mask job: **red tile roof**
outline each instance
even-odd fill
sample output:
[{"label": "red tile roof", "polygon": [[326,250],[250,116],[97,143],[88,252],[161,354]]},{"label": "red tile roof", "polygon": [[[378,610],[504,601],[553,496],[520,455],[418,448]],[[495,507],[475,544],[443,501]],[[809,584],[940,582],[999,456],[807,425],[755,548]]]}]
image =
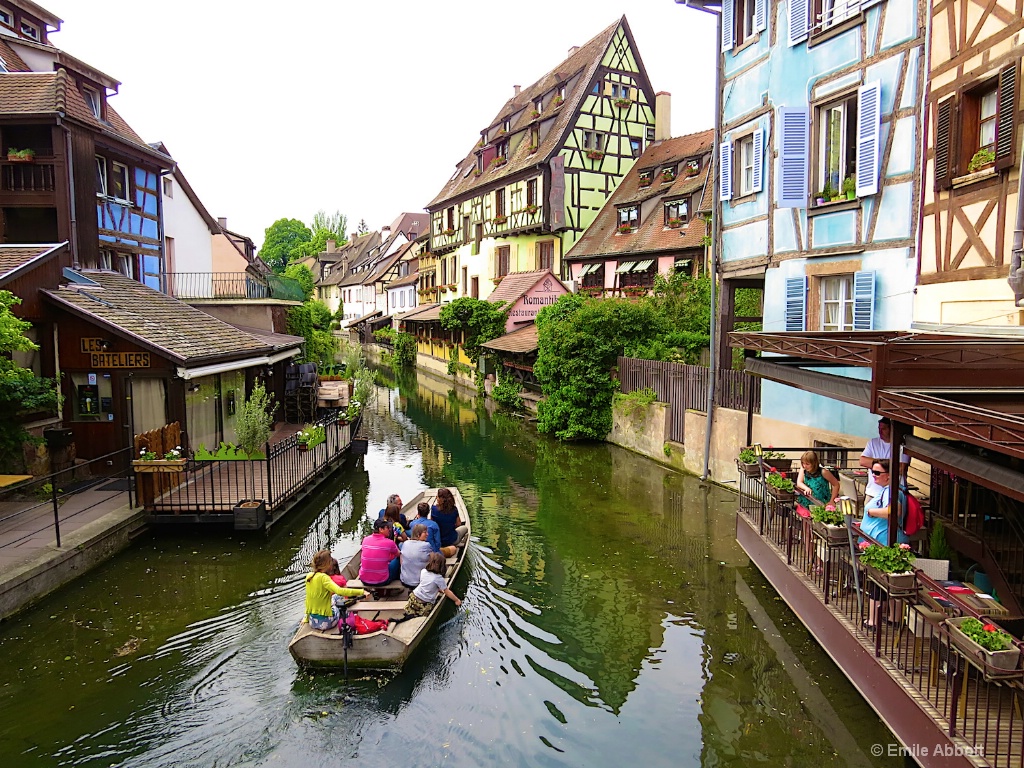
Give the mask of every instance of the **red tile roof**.
[{"label": "red tile roof", "polygon": [[[564,140],[564,135],[572,128],[574,114],[587,94],[587,88],[597,70],[606,51],[620,25],[628,31],[628,25],[624,16],[581,47],[555,68],[531,85],[523,89],[503,106],[489,127],[500,127],[505,120],[513,122],[507,137],[510,142],[508,162],[504,166],[487,168],[477,177],[473,172],[477,163],[478,143],[458,165],[456,173],[428,205],[427,209],[436,210],[447,201],[464,197],[473,190],[489,186],[498,180],[512,176],[525,169],[545,162],[559,150]],[[538,122],[553,118],[552,124],[535,152],[531,153],[528,146],[528,126],[535,121],[531,116],[534,99],[550,94],[559,85],[567,86],[564,102],[557,108],[550,105],[548,98]],[[518,134],[523,134],[517,147],[514,142]]]},{"label": "red tile roof", "polygon": [[514,353],[526,353],[538,349],[538,331],[534,322],[530,324],[483,344],[480,346],[493,350]]},{"label": "red tile roof", "polygon": [[31,265],[35,260],[41,260],[62,248],[66,243],[59,244],[20,245],[0,245],[0,285],[8,281],[18,272]]},{"label": "red tile roof", "polygon": [[[713,138],[713,129],[674,138],[650,146],[637,161],[581,238],[566,254],[566,260],[580,260],[596,256],[632,255],[676,251],[701,247],[706,231],[704,220],[697,216],[712,193],[708,186]],[[665,227],[661,206],[655,203],[652,211],[643,211],[651,200],[665,201],[688,195],[692,201],[688,225],[675,229]],[[618,207],[638,202],[643,206],[640,226],[630,234],[618,234]],[[686,178],[682,172],[682,161],[700,157],[702,166],[696,177]],[[660,173],[665,166],[675,166],[678,174],[672,183],[662,183]],[[653,183],[648,187],[640,187],[640,171],[652,171]]]},{"label": "red tile roof", "polygon": [[7,44],[7,42],[0,38],[0,59],[2,59],[4,65],[9,72],[22,72],[31,71],[28,66],[16,51]]},{"label": "red tile roof", "polygon": [[408,285],[415,284],[418,280],[418,271],[414,271],[408,275],[397,279],[385,285],[387,289],[403,287]]},{"label": "red tile roof", "polygon": [[508,273],[490,295],[487,300],[491,302],[505,301],[509,307],[541,281],[542,278],[549,275],[556,280],[558,279],[551,270],[544,269],[535,271]]}]

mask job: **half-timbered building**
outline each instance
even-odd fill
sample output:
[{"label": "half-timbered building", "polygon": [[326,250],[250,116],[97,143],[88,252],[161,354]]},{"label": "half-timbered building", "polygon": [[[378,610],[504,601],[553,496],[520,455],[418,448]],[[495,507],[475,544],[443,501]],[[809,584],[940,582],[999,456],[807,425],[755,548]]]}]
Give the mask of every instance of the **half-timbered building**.
[{"label": "half-timbered building", "polygon": [[475,147],[459,162],[451,178],[428,207],[431,223],[431,264],[421,266],[421,290],[431,289],[441,301],[449,301],[461,294],[486,299],[499,279],[513,272],[549,269],[564,278],[563,255],[584,233],[615,188],[653,138],[655,97],[625,16],[579,48],[573,48],[563,62],[525,90],[516,85],[513,96],[481,132]]},{"label": "half-timbered building", "polygon": [[1021,326],[1022,318],[1016,302],[1024,297],[1024,286],[1014,291],[1006,282],[1010,270],[1013,233],[1018,216],[1021,150],[1021,59],[1024,54],[1024,20],[1018,0],[975,1],[971,0],[946,0],[931,3],[930,69],[928,141],[919,283],[915,306],[915,322],[923,327],[990,326]]}]

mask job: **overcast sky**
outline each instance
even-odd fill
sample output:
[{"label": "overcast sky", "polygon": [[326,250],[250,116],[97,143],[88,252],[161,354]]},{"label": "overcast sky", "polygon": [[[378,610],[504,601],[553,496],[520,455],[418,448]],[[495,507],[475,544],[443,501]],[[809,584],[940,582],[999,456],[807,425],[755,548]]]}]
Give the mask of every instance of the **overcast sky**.
[{"label": "overcast sky", "polygon": [[123,83],[110,102],[146,141],[163,141],[212,215],[228,217],[228,227],[262,242],[265,228],[280,217],[298,218],[308,224],[317,209],[344,212],[353,231],[360,219],[376,230],[404,211],[420,211],[436,195],[518,84],[526,87],[562,61],[572,45],[582,45],[625,13],[654,89],[672,92],[672,133],[680,135],[713,127],[715,19],[667,0],[517,0],[511,4],[474,0],[357,0],[262,2],[177,0],[173,4],[132,0],[38,0],[65,22],[51,42]]}]

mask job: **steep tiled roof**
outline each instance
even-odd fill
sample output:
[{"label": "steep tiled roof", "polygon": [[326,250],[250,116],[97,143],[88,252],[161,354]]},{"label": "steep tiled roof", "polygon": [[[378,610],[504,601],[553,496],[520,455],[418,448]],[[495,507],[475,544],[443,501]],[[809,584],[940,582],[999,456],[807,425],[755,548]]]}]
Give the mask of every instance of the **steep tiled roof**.
[{"label": "steep tiled roof", "polygon": [[409,313],[403,316],[401,320],[427,321],[439,319],[441,305],[437,303],[431,303],[417,308]]},{"label": "steep tiled roof", "polygon": [[571,127],[573,116],[586,94],[587,88],[620,24],[628,29],[627,21],[622,17],[581,47],[555,68],[505,103],[490,126],[499,126],[506,120],[511,120],[509,140],[536,120],[531,115],[534,100],[550,93],[558,86],[564,85],[568,88],[563,104],[555,109],[545,98],[545,107],[537,122],[549,120],[554,115],[553,122],[535,152],[529,152],[528,137],[523,137],[515,149],[510,142],[508,162],[503,166],[485,169],[478,177],[474,175],[478,145],[459,163],[455,174],[426,208],[435,209],[446,201],[463,197],[476,188],[486,187],[503,178],[512,176],[528,167],[545,162],[559,150],[565,134]]},{"label": "steep tiled roof", "polygon": [[41,260],[54,253],[67,243],[60,244],[20,245],[0,245],[0,285],[13,277],[15,273],[31,265],[34,261]]},{"label": "steep tiled roof", "polygon": [[408,275],[397,279],[386,284],[386,288],[397,288],[409,285],[414,284],[418,281],[418,271],[414,271]]},{"label": "steep tiled roof", "polygon": [[305,342],[304,337],[277,333],[264,329],[237,324],[232,323],[232,325],[239,330],[252,336],[277,350],[285,349],[299,346]]},{"label": "steep tiled roof", "polygon": [[15,50],[10,46],[0,36],[0,59],[2,59],[4,65],[9,72],[14,72],[18,71],[23,72],[30,71],[29,67]]},{"label": "steep tiled roof", "polygon": [[347,271],[332,269],[332,273],[325,279],[318,282],[319,285],[347,285],[360,284],[369,273],[365,272],[353,275],[351,270],[366,261],[367,254],[380,245],[380,234],[376,232],[368,232],[349,241],[346,245],[334,252],[320,254],[318,258],[324,263],[330,262],[337,263],[346,258],[349,266]]},{"label": "steep tiled roof", "polygon": [[273,351],[269,344],[187,304],[117,273],[101,271],[85,270],[81,274],[95,284],[74,284],[43,293],[54,302],[75,314],[109,328],[113,332],[133,337],[139,343],[174,361],[183,363],[216,358],[232,359]]},{"label": "steep tiled roof", "polygon": [[524,353],[533,351],[538,348],[538,330],[535,324],[531,323],[481,345],[482,347],[498,351],[514,353]]},{"label": "steep tiled roof", "polygon": [[504,301],[510,306],[529,291],[547,274],[557,279],[550,270],[539,270],[527,272],[517,272],[506,275],[490,295],[488,301],[493,302]]},{"label": "steep tiled roof", "polygon": [[[670,251],[699,247],[706,232],[705,222],[696,215],[701,209],[701,196],[711,196],[705,191],[710,169],[710,154],[713,142],[713,131],[709,130],[667,140],[649,147],[637,161],[581,238],[566,255],[566,260],[578,260],[590,257]],[[656,198],[666,200],[691,195],[692,205],[689,223],[677,229],[665,228],[662,210],[644,211],[639,227],[630,234],[618,235],[618,207],[632,203],[644,203]],[[702,170],[695,176],[686,179],[680,168],[682,160],[696,157],[702,157]],[[665,165],[677,166],[677,177],[672,183],[661,183],[660,172]],[[640,187],[639,172],[653,171],[653,183],[648,187]]]},{"label": "steep tiled roof", "polygon": [[420,212],[407,212],[400,214],[398,218],[391,224],[391,230],[392,234],[402,234],[411,240],[415,240],[420,235],[429,230],[430,216],[425,210]]}]

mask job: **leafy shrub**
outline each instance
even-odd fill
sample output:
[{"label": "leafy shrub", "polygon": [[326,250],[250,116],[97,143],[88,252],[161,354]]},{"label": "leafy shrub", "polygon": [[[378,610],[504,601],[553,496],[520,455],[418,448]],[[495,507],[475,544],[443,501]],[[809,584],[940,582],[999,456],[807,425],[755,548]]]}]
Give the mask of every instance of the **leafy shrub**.
[{"label": "leafy shrub", "polygon": [[251,455],[260,451],[268,441],[273,426],[273,414],[276,409],[276,404],[271,405],[270,398],[262,382],[257,382],[249,396],[239,406],[235,424],[236,436],[239,447],[246,453]]},{"label": "leafy shrub", "polygon": [[504,334],[507,315],[504,302],[491,302],[470,297],[460,297],[442,307],[440,314],[441,326],[447,330],[462,331],[466,334],[463,345],[466,355],[472,359],[477,359],[483,350],[481,345]]},{"label": "leafy shrub", "polygon": [[648,387],[628,393],[616,393],[614,400],[614,406],[629,418],[645,417],[647,408],[658,399],[654,389]]},{"label": "leafy shrub", "polygon": [[394,352],[393,358],[395,366],[404,368],[413,366],[416,360],[417,346],[415,337],[410,334],[404,332],[400,332],[395,334],[392,340]]},{"label": "leafy shrub", "polygon": [[525,410],[525,404],[520,394],[521,390],[521,384],[511,376],[503,376],[500,381],[492,390],[491,395],[496,404],[503,409],[518,412]]}]

